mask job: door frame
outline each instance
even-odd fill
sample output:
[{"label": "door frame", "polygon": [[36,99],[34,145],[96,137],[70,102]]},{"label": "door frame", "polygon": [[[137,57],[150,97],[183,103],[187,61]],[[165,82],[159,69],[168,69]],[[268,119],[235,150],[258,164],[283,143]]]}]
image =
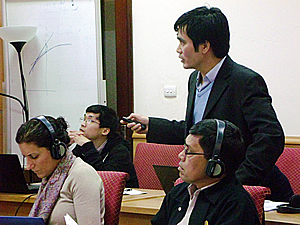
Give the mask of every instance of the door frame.
[{"label": "door frame", "polygon": [[[116,39],[116,71],[117,93],[117,111],[120,117],[129,115],[134,109],[133,79],[133,53],[132,30],[132,0],[115,0],[115,17]],[[128,140],[132,141],[132,133],[130,129],[126,129],[126,136]]]}]

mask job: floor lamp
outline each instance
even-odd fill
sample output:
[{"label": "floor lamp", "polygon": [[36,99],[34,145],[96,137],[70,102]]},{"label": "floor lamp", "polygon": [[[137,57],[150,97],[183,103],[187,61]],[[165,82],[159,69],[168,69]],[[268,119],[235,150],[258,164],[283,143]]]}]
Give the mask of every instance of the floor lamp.
[{"label": "floor lamp", "polygon": [[35,35],[37,31],[37,27],[29,26],[12,26],[10,27],[0,27],[0,38],[9,43],[14,47],[18,54],[19,66],[21,79],[22,89],[23,98],[23,102],[19,99],[13,96],[6,94],[0,93],[0,95],[11,98],[18,101],[20,104],[25,114],[25,118],[27,122],[29,119],[29,110],[26,92],[26,82],[25,77],[23,72],[22,61],[21,52],[25,44],[31,40]]}]

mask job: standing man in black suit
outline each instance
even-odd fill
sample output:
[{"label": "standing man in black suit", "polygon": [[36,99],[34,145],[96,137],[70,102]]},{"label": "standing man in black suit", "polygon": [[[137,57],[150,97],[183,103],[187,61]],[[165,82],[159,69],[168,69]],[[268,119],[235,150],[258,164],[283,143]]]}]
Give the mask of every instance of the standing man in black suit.
[{"label": "standing man in black suit", "polygon": [[192,10],[179,17],[174,26],[179,44],[177,51],[185,69],[196,69],[190,76],[188,86],[188,97],[185,121],[170,121],[166,119],[147,117],[133,113],[127,118],[146,124],[146,129],[142,130],[140,124],[128,123],[127,127],[139,133],[147,134],[147,142],[170,144],[183,144],[188,131],[192,125],[203,119],[213,118],[230,121],[241,129],[247,148],[245,159],[236,173],[243,185],[260,185],[270,187],[272,192],[270,199],[277,201],[287,201],[294,194],[287,179],[274,164],[284,149],[284,134],[271,103],[271,99],[264,79],[257,73],[250,69],[236,63],[228,56],[229,46],[229,28],[226,16],[217,8],[209,8],[204,6]]}]

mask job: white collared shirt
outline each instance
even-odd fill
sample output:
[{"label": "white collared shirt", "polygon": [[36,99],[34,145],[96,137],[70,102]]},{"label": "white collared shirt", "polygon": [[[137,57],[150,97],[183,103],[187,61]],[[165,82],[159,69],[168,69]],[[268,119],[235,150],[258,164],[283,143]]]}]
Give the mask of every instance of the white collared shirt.
[{"label": "white collared shirt", "polygon": [[218,181],[216,182],[206,186],[199,189],[193,184],[191,184],[187,187],[190,197],[189,205],[185,215],[182,220],[177,224],[179,225],[187,225],[189,222],[190,216],[193,210],[197,200],[199,193],[205,189],[206,189],[214,185],[220,181]]}]

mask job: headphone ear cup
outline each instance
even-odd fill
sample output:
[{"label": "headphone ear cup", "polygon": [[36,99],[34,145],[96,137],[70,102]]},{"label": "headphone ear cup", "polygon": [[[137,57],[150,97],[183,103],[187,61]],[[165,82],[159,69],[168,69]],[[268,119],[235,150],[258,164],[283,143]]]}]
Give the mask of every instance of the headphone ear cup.
[{"label": "headphone ear cup", "polygon": [[66,145],[62,142],[61,142],[57,139],[56,138],[52,146],[51,151],[51,155],[53,159],[61,159],[66,153],[66,149],[67,149]]},{"label": "headphone ear cup", "polygon": [[300,208],[300,195],[294,195],[292,196],[291,196],[290,200],[289,198],[289,203],[291,207]]},{"label": "headphone ear cup", "polygon": [[217,178],[221,176],[224,172],[225,171],[225,167],[224,163],[221,160],[217,159],[217,160],[210,159],[207,164],[205,172],[206,172],[206,175],[212,178]]}]

